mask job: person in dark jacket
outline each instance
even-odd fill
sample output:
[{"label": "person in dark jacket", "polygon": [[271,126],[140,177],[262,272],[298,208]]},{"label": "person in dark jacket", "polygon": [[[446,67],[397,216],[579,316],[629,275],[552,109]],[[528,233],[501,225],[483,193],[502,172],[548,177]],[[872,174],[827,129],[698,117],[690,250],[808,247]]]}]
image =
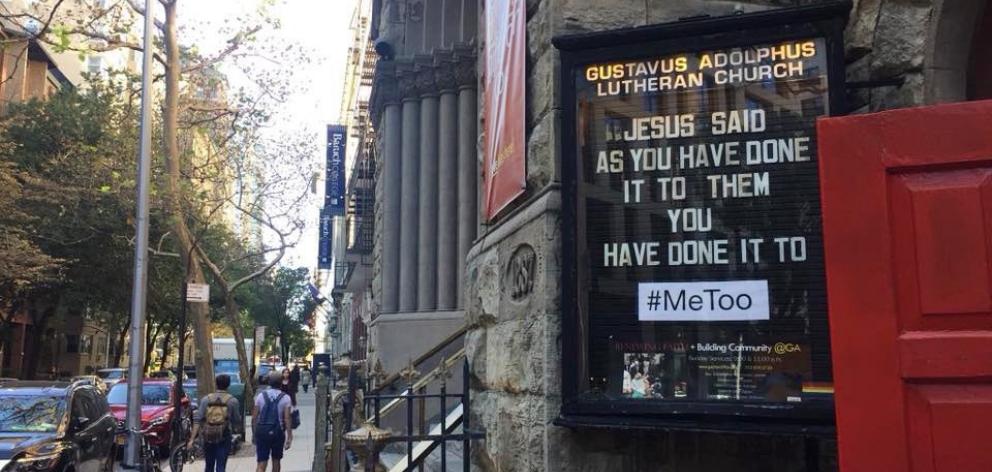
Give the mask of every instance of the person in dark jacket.
[{"label": "person in dark jacket", "polygon": [[291,371],[290,381],[293,386],[294,391],[298,393],[301,381],[301,370],[299,365],[295,365]]},{"label": "person in dark jacket", "polygon": [[285,393],[290,397],[293,408],[297,406],[296,391],[292,382],[291,377],[292,377],[291,372],[289,368],[284,368],[282,372],[282,379],[280,384],[279,389]]}]

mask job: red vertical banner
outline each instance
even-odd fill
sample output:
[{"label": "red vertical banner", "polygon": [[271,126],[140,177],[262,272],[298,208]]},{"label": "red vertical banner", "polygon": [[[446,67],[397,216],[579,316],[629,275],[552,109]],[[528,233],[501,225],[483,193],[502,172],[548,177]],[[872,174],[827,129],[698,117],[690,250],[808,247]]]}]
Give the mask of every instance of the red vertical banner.
[{"label": "red vertical banner", "polygon": [[526,39],[526,0],[487,0],[486,5],[486,29],[483,112],[485,126],[484,173],[483,190],[485,218],[490,221],[526,189],[525,79]]}]

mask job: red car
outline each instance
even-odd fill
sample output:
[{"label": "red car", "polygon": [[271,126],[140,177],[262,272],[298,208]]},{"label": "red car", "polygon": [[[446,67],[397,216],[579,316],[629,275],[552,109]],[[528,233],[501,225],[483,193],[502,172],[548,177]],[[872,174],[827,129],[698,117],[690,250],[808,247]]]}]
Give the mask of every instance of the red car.
[{"label": "red car", "polygon": [[[156,379],[145,379],[142,384],[142,429],[152,429],[146,439],[151,446],[158,448],[161,455],[167,456],[171,450],[181,439],[172,435],[175,410],[174,383],[168,380]],[[121,426],[125,426],[127,405],[127,393],[128,385],[125,381],[114,385],[107,395],[107,400],[114,415]],[[185,428],[191,424],[190,399],[184,395],[181,400],[182,412],[186,421],[182,422]]]}]

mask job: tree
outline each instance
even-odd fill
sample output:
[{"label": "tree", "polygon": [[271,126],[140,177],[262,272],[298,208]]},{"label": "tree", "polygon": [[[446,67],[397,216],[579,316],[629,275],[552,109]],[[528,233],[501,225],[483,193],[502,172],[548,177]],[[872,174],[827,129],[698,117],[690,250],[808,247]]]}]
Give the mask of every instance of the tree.
[{"label": "tree", "polygon": [[[19,171],[10,162],[0,162],[0,333],[11,332],[11,320],[22,307],[17,301],[21,295],[33,285],[56,280],[62,267],[61,262],[45,253],[30,237],[30,225],[36,220],[21,209],[20,204],[24,197],[23,183],[28,177]],[[4,352],[8,349],[5,336],[0,336],[0,372],[3,367]]]},{"label": "tree", "polygon": [[[239,309],[233,294],[247,282],[263,275],[276,264],[287,247],[295,243],[293,235],[303,226],[286,217],[295,207],[287,204],[282,212],[266,211],[264,198],[243,199],[244,192],[227,192],[205,205],[203,192],[195,187],[214,177],[226,178],[246,169],[234,158],[265,147],[261,146],[256,131],[282,102],[281,95],[285,93],[286,74],[271,73],[250,58],[264,57],[269,58],[290,55],[293,51],[284,44],[261,44],[253,40],[263,27],[276,25],[262,7],[257,18],[238,18],[225,47],[209,56],[201,55],[195,48],[181,47],[177,17],[180,0],[158,0],[163,13],[156,16],[156,48],[151,53],[162,73],[156,78],[165,85],[162,112],[162,158],[165,171],[160,182],[175,248],[171,251],[155,250],[157,254],[179,257],[187,282],[203,283],[205,279],[203,268],[207,268],[224,294],[227,318],[234,327],[242,373],[247,376],[247,356],[244,350],[244,334],[237,321]],[[42,3],[34,10],[0,16],[14,24],[24,26],[26,21],[35,22],[33,37],[63,50],[72,50],[84,53],[122,48],[143,51],[143,46],[131,40],[128,34],[143,16],[154,12],[146,12],[133,0],[113,0],[94,4],[77,0],[55,0]],[[274,247],[259,246],[257,253],[268,257],[267,263],[253,271],[233,278],[228,275],[229,257],[214,258],[199,245],[197,234],[205,229],[196,222],[209,222],[219,211],[232,209],[241,213],[275,236]],[[238,94],[230,104],[199,100],[183,85],[208,91],[217,82],[217,64],[240,59],[248,62],[240,64],[256,83],[256,90]],[[211,379],[213,370],[209,312],[206,306],[195,304],[190,307],[198,351],[197,376]],[[220,151],[203,162],[191,162],[188,146],[200,136]],[[298,163],[302,154],[265,156],[264,160]],[[278,191],[284,182],[275,179],[267,182],[261,194]],[[312,174],[307,168],[293,176],[306,183]],[[213,390],[210,382],[199,382],[200,395]]]},{"label": "tree", "polygon": [[[15,209],[32,217],[28,219],[18,218],[17,211],[4,212],[22,223],[20,227],[12,225],[4,228],[28,236],[30,245],[51,261],[60,261],[58,277],[39,278],[24,286],[10,300],[18,302],[32,320],[31,340],[25,361],[27,377],[36,372],[39,349],[46,325],[55,316],[117,316],[128,311],[133,218],[135,125],[131,107],[121,99],[120,90],[94,85],[86,95],[67,89],[45,102],[35,101],[11,106],[0,128],[0,165],[17,173],[11,188],[20,192]],[[161,225],[153,224],[153,234],[161,234]],[[162,220],[160,210],[152,217],[157,222]]]},{"label": "tree", "polygon": [[253,303],[248,309],[258,324],[270,327],[270,335],[278,339],[280,355],[287,362],[291,353],[300,354],[311,352],[314,346],[312,338],[309,334],[308,325],[309,318],[313,315],[316,305],[309,291],[309,271],[305,268],[294,269],[279,267],[274,272],[272,277],[255,282]]}]

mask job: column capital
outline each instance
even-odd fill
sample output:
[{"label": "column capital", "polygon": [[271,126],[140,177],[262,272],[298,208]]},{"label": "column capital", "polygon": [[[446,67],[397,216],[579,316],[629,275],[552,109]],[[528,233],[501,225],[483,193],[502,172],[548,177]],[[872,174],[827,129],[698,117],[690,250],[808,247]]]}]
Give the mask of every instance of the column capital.
[{"label": "column capital", "polygon": [[438,91],[438,86],[435,80],[435,65],[433,56],[429,55],[417,55],[414,60],[414,64],[416,87],[420,95],[424,96],[437,95]]},{"label": "column capital", "polygon": [[454,62],[454,74],[458,86],[462,88],[477,88],[476,51],[473,43],[455,45],[453,52]]},{"label": "column capital", "polygon": [[435,52],[434,57],[434,66],[435,82],[438,88],[442,92],[448,91],[452,92],[456,91],[458,87],[458,83],[455,76],[456,59],[453,51],[449,50],[440,50]]},{"label": "column capital", "polygon": [[402,60],[396,62],[396,72],[398,83],[400,99],[403,100],[420,97],[420,90],[418,86],[417,73],[414,62],[410,60]]},{"label": "column capital", "polygon": [[376,64],[374,74],[373,84],[369,101],[371,114],[374,125],[378,125],[379,117],[383,109],[386,105],[399,103],[400,98],[399,93],[398,82],[396,74],[396,65],[394,61],[388,60],[379,60]]}]

